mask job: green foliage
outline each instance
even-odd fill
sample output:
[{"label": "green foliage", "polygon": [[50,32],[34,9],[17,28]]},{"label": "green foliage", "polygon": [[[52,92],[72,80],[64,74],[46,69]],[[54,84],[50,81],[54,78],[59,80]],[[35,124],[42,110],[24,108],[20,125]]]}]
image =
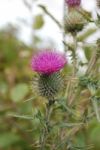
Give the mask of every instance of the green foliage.
[{"label": "green foliage", "polygon": [[[13,114],[26,113],[30,113],[32,104],[28,102],[28,104],[22,102],[23,101],[30,98],[28,96],[30,93],[28,85],[25,83],[30,80],[28,79],[27,78],[29,73],[28,68],[28,64],[26,67],[26,64],[28,61],[31,55],[31,47],[29,47],[17,38],[16,33],[17,32],[18,33],[17,29],[11,26],[6,26],[6,28],[1,30],[0,31],[0,149],[11,149],[15,150],[18,149],[31,150],[31,148],[29,145],[32,144],[30,139],[29,138],[31,135],[30,136],[25,133],[24,129],[31,125],[28,123],[21,122],[9,114]],[[28,141],[29,143],[31,143],[27,146]],[[22,106],[21,102],[24,104]],[[17,122],[19,121],[20,123]]]},{"label": "green foliage", "polygon": [[92,56],[92,54],[95,49],[95,47],[94,49],[92,45],[92,47],[90,46],[85,46],[83,47],[85,54],[85,55],[88,61],[89,61]]},{"label": "green foliage", "polygon": [[39,14],[40,15],[35,16],[34,21],[33,28],[37,30],[42,28],[44,24],[44,22],[43,15]]},{"label": "green foliage", "polygon": [[0,82],[0,94],[4,95],[5,94],[6,94],[8,89],[8,85],[4,82]]},{"label": "green foliage", "polygon": [[77,40],[82,42],[88,38],[88,37],[93,36],[91,35],[97,31],[97,28],[89,28],[89,29],[80,35],[78,35]]},{"label": "green foliage", "polygon": [[16,134],[9,132],[5,132],[7,133],[1,133],[0,136],[0,148],[6,148],[12,145],[13,144],[14,144],[21,140],[19,136]]},{"label": "green foliage", "polygon": [[21,83],[19,84],[18,84],[14,87],[13,88],[11,91],[11,99],[15,102],[19,102],[20,100],[24,100],[22,99],[26,97],[25,96],[29,93],[29,89],[26,84],[22,83]]}]

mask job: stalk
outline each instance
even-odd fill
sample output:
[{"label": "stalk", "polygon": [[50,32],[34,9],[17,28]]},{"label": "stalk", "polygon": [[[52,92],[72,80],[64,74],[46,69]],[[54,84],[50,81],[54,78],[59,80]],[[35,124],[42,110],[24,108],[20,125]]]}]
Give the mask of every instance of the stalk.
[{"label": "stalk", "polygon": [[41,144],[40,150],[47,150],[45,149],[47,137],[50,130],[50,118],[52,111],[52,104],[55,102],[53,101],[52,100],[53,103],[50,102],[52,101],[50,101],[49,101],[46,106],[46,110],[45,119],[45,127],[44,127],[42,135],[40,141],[40,146]]},{"label": "stalk", "polygon": [[93,99],[92,102],[95,113],[97,118],[98,122],[100,122],[100,115],[98,106],[98,102],[97,101]]}]

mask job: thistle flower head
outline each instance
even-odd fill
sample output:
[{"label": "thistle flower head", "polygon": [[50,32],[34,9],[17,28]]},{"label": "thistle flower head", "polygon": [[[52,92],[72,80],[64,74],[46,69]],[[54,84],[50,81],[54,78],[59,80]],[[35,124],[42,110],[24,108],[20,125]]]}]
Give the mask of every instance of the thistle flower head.
[{"label": "thistle flower head", "polygon": [[43,51],[41,51],[37,53],[37,54],[33,56],[31,63],[32,70],[42,74],[48,74],[48,75],[58,71],[62,68],[63,68],[66,63],[66,57],[62,54],[58,52],[47,50],[49,51],[45,50]]},{"label": "thistle flower head", "polygon": [[81,0],[65,0],[66,4],[70,7],[75,7],[80,6]]}]

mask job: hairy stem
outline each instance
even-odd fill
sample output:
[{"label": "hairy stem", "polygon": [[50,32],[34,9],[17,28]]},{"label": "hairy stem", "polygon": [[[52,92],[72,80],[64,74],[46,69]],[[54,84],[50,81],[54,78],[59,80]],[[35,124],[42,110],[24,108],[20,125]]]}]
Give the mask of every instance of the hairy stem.
[{"label": "hairy stem", "polygon": [[98,103],[96,100],[92,100],[92,102],[96,116],[98,121],[100,122],[100,116],[99,112]]},{"label": "hairy stem", "polygon": [[[73,72],[72,77],[76,77],[77,67],[77,59],[76,54],[77,46],[77,42],[76,33],[73,34],[74,44],[74,48],[72,52],[73,60]],[[75,97],[76,97],[74,92],[75,90],[74,91],[75,87],[75,83],[74,85],[71,81],[70,88],[70,89],[68,93],[68,101],[69,105],[71,105],[74,99],[72,98]]]},{"label": "hairy stem", "polygon": [[47,138],[50,128],[50,118],[52,111],[52,104],[54,103],[51,104],[50,100],[46,106],[46,110],[45,121],[45,126],[43,130],[42,137],[41,135],[40,146],[41,144],[40,149],[41,150],[45,150],[46,142]]},{"label": "hairy stem", "polygon": [[95,50],[88,65],[88,67],[86,71],[86,74],[90,74],[91,71],[94,67],[97,61],[96,55],[97,57],[97,52]]},{"label": "hairy stem", "polygon": [[77,41],[76,34],[77,33],[73,34],[74,44],[73,57],[73,76],[77,75],[76,74],[77,68],[77,60],[76,55],[77,45]]}]

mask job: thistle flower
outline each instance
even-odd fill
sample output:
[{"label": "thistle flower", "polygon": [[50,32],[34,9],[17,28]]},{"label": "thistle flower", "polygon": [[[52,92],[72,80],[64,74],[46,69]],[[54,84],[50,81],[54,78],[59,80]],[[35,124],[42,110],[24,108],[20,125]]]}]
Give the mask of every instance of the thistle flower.
[{"label": "thistle flower", "polygon": [[70,7],[75,7],[80,6],[81,0],[65,0],[66,4]]},{"label": "thistle flower", "polygon": [[41,51],[34,56],[33,56],[31,64],[32,68],[32,70],[42,74],[51,74],[58,71],[63,68],[66,63],[66,59],[64,55],[54,51],[50,51],[49,49],[49,51],[45,50],[46,51]]},{"label": "thistle flower", "polygon": [[49,49],[49,51],[45,50],[46,51],[41,51],[34,56],[33,56],[31,64],[32,68],[32,70],[37,72],[38,74],[38,76],[35,80],[34,78],[33,84],[35,85],[36,89],[41,96],[45,97],[50,100],[54,100],[54,98],[57,94],[63,87],[63,83],[64,83],[59,71],[62,69],[67,62],[65,57],[64,55],[54,51],[50,51]]}]

